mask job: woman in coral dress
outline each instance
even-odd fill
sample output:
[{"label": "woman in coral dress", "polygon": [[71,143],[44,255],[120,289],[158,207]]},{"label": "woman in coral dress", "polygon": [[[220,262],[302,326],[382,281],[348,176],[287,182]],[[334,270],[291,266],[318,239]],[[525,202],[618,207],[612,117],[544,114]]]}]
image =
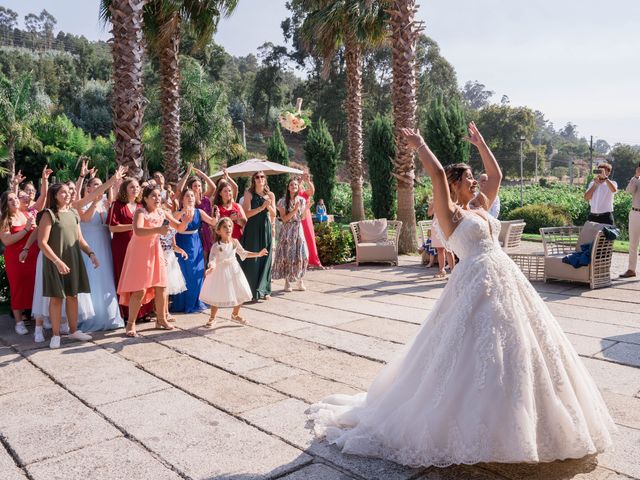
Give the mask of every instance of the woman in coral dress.
[{"label": "woman in coral dress", "polygon": [[[115,285],[118,286],[124,264],[125,257],[129,243],[133,235],[133,219],[135,211],[142,206],[139,202],[141,190],[138,181],[133,178],[125,178],[119,188],[116,201],[111,205],[107,222],[110,231],[113,235],[111,241],[113,266]],[[138,313],[138,320],[145,317],[148,319],[153,310],[153,302],[143,303]],[[127,319],[129,317],[127,304],[120,301],[120,312],[123,319]]]},{"label": "woman in coral dress", "polygon": [[302,220],[302,227],[305,239],[307,245],[309,258],[308,262],[308,266],[322,268],[322,265],[320,261],[316,244],[314,226],[311,211],[311,198],[315,192],[315,188],[308,173],[303,173],[300,185],[300,189],[298,195],[305,199],[306,207]]},{"label": "woman in coral dress", "polygon": [[133,220],[133,234],[127,249],[117,289],[121,304],[129,306],[129,315],[126,327],[126,335],[136,337],[135,322],[141,305],[149,303],[155,299],[155,303],[157,316],[156,327],[170,330],[174,328],[165,319],[165,297],[164,290],[167,284],[166,264],[159,237],[167,234],[170,226],[182,232],[191,219],[184,215],[183,223],[178,223],[166,216],[162,207],[162,196],[160,188],[154,184],[144,188],[142,201],[144,206],[135,212]]}]

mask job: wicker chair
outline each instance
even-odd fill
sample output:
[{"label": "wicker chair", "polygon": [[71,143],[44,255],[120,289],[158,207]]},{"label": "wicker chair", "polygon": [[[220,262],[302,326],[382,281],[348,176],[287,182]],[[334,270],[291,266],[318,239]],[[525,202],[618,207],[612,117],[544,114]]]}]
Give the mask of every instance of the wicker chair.
[{"label": "wicker chair", "polygon": [[501,221],[501,228],[499,236],[499,241],[504,251],[509,252],[517,249],[520,245],[526,222],[523,220],[512,220],[510,221]]},{"label": "wicker chair", "polygon": [[[398,242],[400,233],[402,226],[402,222],[398,221],[382,219],[375,220],[367,220],[359,222],[351,222],[350,227],[353,234],[356,247],[356,265],[366,262],[387,263],[398,264]],[[362,234],[372,226],[378,228],[380,236],[377,238],[368,238]]]},{"label": "wicker chair", "polygon": [[[613,241],[605,238],[601,230],[604,225],[593,222],[588,222],[582,227],[569,226],[563,227],[549,227],[540,229],[544,247],[544,278],[545,282],[551,279],[588,283],[591,289],[601,288],[611,286],[610,270],[613,248]],[[591,260],[589,265],[576,268],[568,264],[562,263],[562,257],[577,251],[583,243],[592,243]]]},{"label": "wicker chair", "polygon": [[430,238],[431,233],[432,221],[430,220],[423,220],[417,222],[417,226],[420,244],[421,246],[426,242],[428,238]]}]

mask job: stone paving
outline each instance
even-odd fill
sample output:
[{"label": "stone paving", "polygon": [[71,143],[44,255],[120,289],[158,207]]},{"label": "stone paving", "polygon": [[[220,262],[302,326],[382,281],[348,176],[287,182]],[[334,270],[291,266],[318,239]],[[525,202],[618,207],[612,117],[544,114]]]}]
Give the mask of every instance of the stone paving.
[{"label": "stone paving", "polygon": [[[82,344],[64,340],[61,350],[52,351],[14,333],[9,317],[0,318],[0,479],[26,479],[216,479],[239,480],[278,478],[290,480],[345,480],[349,479],[420,480],[476,479],[481,480],[558,479],[603,480],[640,478],[640,281],[616,281],[612,288],[592,291],[569,283],[533,283],[560,322],[601,389],[618,426],[615,449],[596,458],[539,465],[486,464],[446,468],[410,469],[390,462],[341,454],[337,449],[312,438],[304,413],[309,404],[331,393],[354,393],[365,389],[381,367],[412,337],[440,294],[445,283],[419,264],[419,257],[401,257],[400,267],[348,265],[307,274],[307,291],[283,294],[277,282],[273,300],[247,305],[243,311],[251,326],[242,327],[228,321],[229,311],[224,311],[215,329],[204,329],[205,314],[179,316],[176,331],[155,330],[151,324],[141,324],[139,339],[125,339],[121,331],[95,334],[93,342]],[[624,271],[625,256],[616,255],[613,272]]]}]

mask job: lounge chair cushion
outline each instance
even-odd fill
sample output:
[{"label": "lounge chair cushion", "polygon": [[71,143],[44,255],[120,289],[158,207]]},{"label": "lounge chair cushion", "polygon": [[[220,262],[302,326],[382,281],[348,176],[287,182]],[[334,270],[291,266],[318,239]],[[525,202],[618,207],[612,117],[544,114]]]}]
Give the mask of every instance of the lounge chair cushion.
[{"label": "lounge chair cushion", "polygon": [[387,226],[387,219],[383,218],[381,219],[360,221],[358,225],[360,234],[360,243],[371,243],[386,242],[388,241]]}]

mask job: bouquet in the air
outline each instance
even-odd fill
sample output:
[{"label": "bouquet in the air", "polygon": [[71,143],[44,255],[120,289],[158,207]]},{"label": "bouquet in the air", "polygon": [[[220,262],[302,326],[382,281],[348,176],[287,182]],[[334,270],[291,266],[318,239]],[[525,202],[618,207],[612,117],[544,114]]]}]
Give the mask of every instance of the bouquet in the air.
[{"label": "bouquet in the air", "polygon": [[282,127],[283,128],[293,133],[298,133],[303,130],[311,124],[308,112],[302,110],[302,98],[298,98],[295,107],[286,109],[279,115],[279,122]]}]

